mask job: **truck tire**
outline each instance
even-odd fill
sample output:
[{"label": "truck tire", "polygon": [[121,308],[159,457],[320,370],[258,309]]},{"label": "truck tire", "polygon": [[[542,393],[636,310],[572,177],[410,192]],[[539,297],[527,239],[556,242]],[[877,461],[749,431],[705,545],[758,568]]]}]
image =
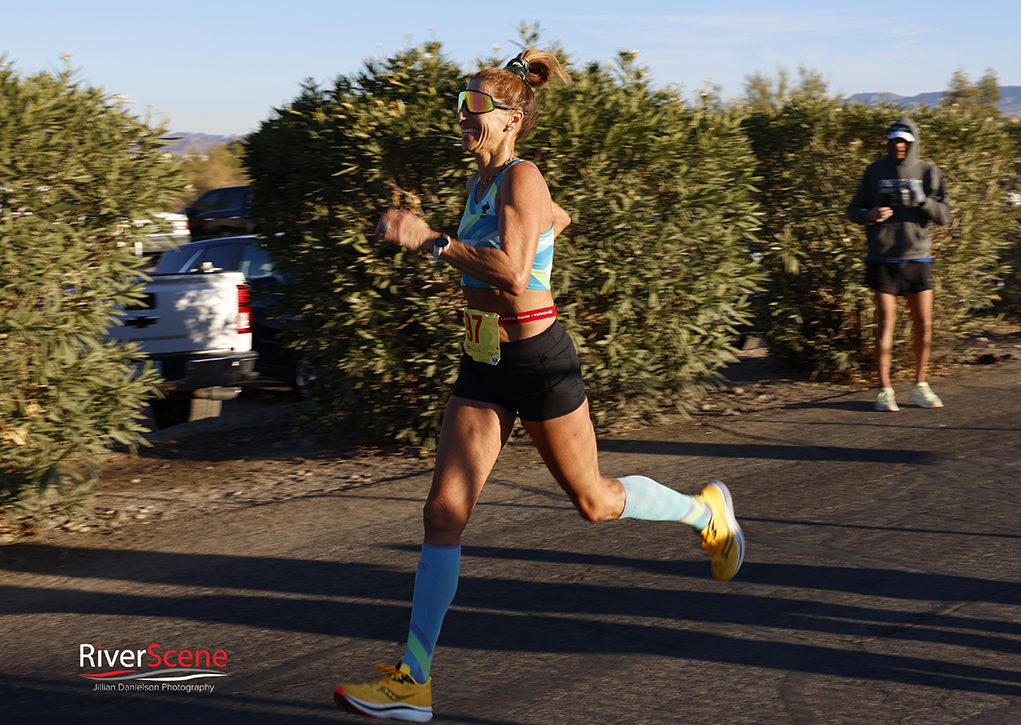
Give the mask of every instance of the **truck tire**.
[{"label": "truck tire", "polygon": [[296,396],[300,399],[309,399],[309,383],[314,380],[316,376],[315,371],[311,364],[303,357],[297,360],[294,365],[292,371],[291,380],[292,388]]},{"label": "truck tire", "polygon": [[189,398],[177,396],[171,396],[166,398],[152,401],[150,406],[154,419],[161,430],[182,423],[187,422],[189,410]]}]

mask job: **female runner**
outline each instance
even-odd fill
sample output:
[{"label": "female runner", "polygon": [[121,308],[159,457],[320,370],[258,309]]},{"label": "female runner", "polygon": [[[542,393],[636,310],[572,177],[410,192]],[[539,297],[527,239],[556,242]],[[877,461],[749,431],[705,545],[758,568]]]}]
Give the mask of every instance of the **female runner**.
[{"label": "female runner", "polygon": [[453,600],[459,575],[461,537],[485,482],[518,416],[552,474],[584,518],[594,522],[628,518],[686,523],[700,533],[716,579],[730,580],[743,562],[744,540],[727,487],[713,480],[696,496],[684,495],[643,476],[604,477],[599,470],[596,441],[574,346],[557,320],[550,285],[555,236],[571,222],[566,212],[553,202],[540,170],[533,164],[515,157],[515,143],[536,124],[536,103],[533,91],[553,80],[568,84],[571,79],[553,55],[533,49],[522,52],[502,69],[492,68],[478,72],[458,98],[457,116],[462,132],[462,148],[474,154],[479,169],[467,181],[468,200],[456,240],[429,228],[421,218],[405,209],[386,211],[376,228],[375,237],[428,255],[459,270],[465,298],[463,354],[459,374],[443,419],[431,489],[424,507],[424,543],[417,570],[407,648],[398,666],[376,665],[385,676],[368,685],[339,684],[333,698],[344,710],[385,718],[422,722],[432,719],[430,665],[444,615]]}]

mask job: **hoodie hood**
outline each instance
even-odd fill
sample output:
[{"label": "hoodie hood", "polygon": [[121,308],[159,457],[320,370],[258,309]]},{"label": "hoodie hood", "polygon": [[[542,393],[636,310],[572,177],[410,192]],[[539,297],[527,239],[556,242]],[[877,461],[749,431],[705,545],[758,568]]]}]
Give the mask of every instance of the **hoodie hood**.
[{"label": "hoodie hood", "polygon": [[903,127],[910,129],[909,133],[915,140],[908,142],[908,147],[907,154],[904,160],[899,162],[890,154],[891,159],[896,164],[907,166],[912,165],[920,159],[920,133],[917,125],[909,116],[902,116],[892,123],[888,130],[887,137],[889,140],[896,133],[902,132]]}]

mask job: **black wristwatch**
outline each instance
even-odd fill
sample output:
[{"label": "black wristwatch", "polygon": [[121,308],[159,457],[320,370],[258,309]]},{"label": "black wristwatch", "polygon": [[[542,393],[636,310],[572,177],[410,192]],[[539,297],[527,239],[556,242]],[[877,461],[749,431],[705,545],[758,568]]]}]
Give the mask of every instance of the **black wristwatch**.
[{"label": "black wristwatch", "polygon": [[433,241],[433,261],[435,262],[439,261],[440,257],[443,252],[451,242],[451,238],[447,234],[442,234]]}]

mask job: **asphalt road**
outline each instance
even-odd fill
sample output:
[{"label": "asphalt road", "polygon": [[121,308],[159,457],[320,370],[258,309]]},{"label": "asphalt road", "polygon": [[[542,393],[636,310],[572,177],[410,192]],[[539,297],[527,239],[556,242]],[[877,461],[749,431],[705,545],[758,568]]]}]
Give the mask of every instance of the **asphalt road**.
[{"label": "asphalt road", "polygon": [[[857,389],[776,411],[644,430],[602,442],[602,466],[607,475],[642,473],[692,493],[713,476],[728,482],[749,541],[745,566],[731,584],[715,582],[695,536],[679,525],[630,521],[592,525],[579,519],[544,468],[532,462],[498,465],[466,534],[459,592],[445,622],[433,666],[435,722],[485,725],[641,723],[1021,723],[1021,360],[937,381],[946,409],[872,413],[870,390]],[[420,536],[420,509],[429,475],[386,478],[340,492],[140,527],[125,541],[80,536],[71,550],[30,543],[5,547],[0,558],[0,723],[257,723],[370,722],[336,710],[330,697],[336,682],[371,680],[375,661],[395,662],[403,651]],[[214,685],[212,693],[99,691],[85,675],[104,670],[81,663],[82,644],[110,651],[148,649],[223,652],[222,677],[194,680]]]}]

